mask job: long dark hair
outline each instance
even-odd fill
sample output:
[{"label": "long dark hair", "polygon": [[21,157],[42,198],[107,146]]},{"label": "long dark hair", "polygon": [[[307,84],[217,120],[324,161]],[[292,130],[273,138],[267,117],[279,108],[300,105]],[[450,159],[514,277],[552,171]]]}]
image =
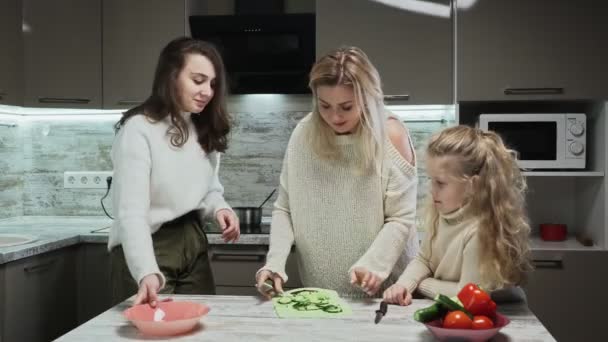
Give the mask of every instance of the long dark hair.
[{"label": "long dark hair", "polygon": [[206,153],[214,151],[223,152],[227,149],[228,135],[230,131],[231,120],[226,108],[226,101],[227,89],[224,64],[220,55],[215,47],[210,43],[186,37],[180,37],[172,41],[161,51],[155,73],[152,88],[152,93],[142,104],[128,110],[114,126],[117,132],[131,116],[143,115],[156,122],[164,119],[169,115],[172,126],[168,131],[171,136],[171,144],[177,147],[185,144],[189,137],[186,121],[180,112],[177,80],[180,72],[184,67],[187,54],[199,54],[208,58],[214,67],[216,76],[213,97],[200,114],[191,116],[198,136],[198,142]]}]

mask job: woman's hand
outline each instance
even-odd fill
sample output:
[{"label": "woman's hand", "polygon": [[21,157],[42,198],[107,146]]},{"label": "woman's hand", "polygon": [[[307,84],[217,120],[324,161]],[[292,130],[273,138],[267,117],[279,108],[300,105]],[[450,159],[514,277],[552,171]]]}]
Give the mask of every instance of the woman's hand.
[{"label": "woman's hand", "polygon": [[[268,270],[263,270],[257,273],[256,280],[256,287],[258,290],[265,298],[270,299],[274,293],[283,293],[283,289],[282,287],[283,283],[283,279],[278,275]],[[272,290],[265,288],[264,284],[267,280],[271,280],[274,285]]]},{"label": "woman's hand", "polygon": [[139,285],[139,289],[135,298],[133,305],[149,303],[151,307],[156,307],[158,299],[157,295],[160,288],[160,280],[158,275],[154,274],[150,274],[143,277]]},{"label": "woman's hand", "polygon": [[217,221],[222,229],[222,237],[225,242],[235,242],[239,239],[240,235],[240,229],[238,219],[233,211],[229,209],[222,209],[217,212],[216,217]]},{"label": "woman's hand", "polygon": [[406,306],[412,304],[412,296],[410,292],[404,287],[398,284],[394,284],[383,292],[383,300],[388,303],[393,304],[397,304],[402,306]]},{"label": "woman's hand", "polygon": [[372,296],[377,293],[381,285],[384,280],[372,272],[362,267],[355,267],[351,272],[351,284],[357,285],[363,289],[368,295]]}]

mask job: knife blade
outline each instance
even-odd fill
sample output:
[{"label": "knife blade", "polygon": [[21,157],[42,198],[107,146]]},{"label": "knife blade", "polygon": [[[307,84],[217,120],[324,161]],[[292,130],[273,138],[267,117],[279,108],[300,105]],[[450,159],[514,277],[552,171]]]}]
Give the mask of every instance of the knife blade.
[{"label": "knife blade", "polygon": [[374,321],[377,325],[387,312],[387,308],[388,304],[384,301],[382,301],[378,310],[374,311],[376,312],[376,316]]}]

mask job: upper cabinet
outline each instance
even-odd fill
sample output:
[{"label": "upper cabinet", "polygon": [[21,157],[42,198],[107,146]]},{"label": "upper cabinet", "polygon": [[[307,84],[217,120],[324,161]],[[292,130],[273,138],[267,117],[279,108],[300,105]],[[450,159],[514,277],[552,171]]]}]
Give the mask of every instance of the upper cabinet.
[{"label": "upper cabinet", "polygon": [[608,2],[601,0],[562,1],[540,0],[479,0],[470,2],[472,6],[458,9],[456,18],[457,24],[457,97],[458,101],[565,99],[608,99],[608,62],[608,49],[606,45],[608,38],[608,26],[606,22]]},{"label": "upper cabinet", "polygon": [[450,1],[430,1],[428,6],[423,6],[422,2],[402,2],[399,8],[385,5],[373,0],[339,0],[323,1],[316,1],[316,17],[317,23],[316,40],[316,54],[318,58],[330,50],[343,45],[353,45],[361,48],[368,55],[380,74],[385,95],[409,97],[408,104],[453,104],[453,34]]},{"label": "upper cabinet", "polygon": [[0,104],[9,105],[18,105],[22,104],[23,75],[23,42],[21,32],[22,11],[21,6],[21,0],[2,0],[0,3],[0,41],[3,45],[0,54]]},{"label": "upper cabinet", "polygon": [[151,91],[154,73],[159,54],[162,49],[169,41],[185,34],[185,10],[183,1],[151,0],[103,0],[103,108],[120,108],[131,107],[144,101],[149,95]]},{"label": "upper cabinet", "polygon": [[102,103],[101,76],[102,69],[101,58],[101,0],[23,0],[24,33],[25,105],[35,107],[101,108]]}]

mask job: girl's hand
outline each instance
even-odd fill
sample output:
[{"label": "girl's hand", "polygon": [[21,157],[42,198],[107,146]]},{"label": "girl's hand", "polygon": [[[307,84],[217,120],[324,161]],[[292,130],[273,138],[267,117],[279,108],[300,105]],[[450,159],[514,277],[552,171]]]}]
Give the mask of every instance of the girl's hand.
[{"label": "girl's hand", "polygon": [[152,308],[156,307],[158,299],[157,295],[160,288],[160,280],[158,275],[154,274],[150,274],[143,277],[140,283],[139,289],[135,298],[133,305],[148,303]]},{"label": "girl's hand", "polygon": [[383,292],[383,300],[388,303],[393,304],[397,304],[402,306],[406,306],[412,304],[412,296],[406,288],[398,284],[394,284]]},{"label": "girl's hand", "polygon": [[368,295],[372,296],[377,293],[381,285],[384,280],[372,272],[362,267],[355,267],[351,272],[351,284],[357,285],[363,289]]},{"label": "girl's hand", "polygon": [[222,209],[217,212],[216,217],[217,221],[220,226],[222,230],[222,237],[225,242],[234,242],[238,240],[240,236],[240,229],[238,219],[232,210],[228,209]]},{"label": "girl's hand", "polygon": [[[257,273],[256,279],[256,287],[259,292],[267,299],[271,298],[273,294],[278,293],[283,293],[283,287],[282,289],[283,282],[282,278],[278,275],[268,270],[264,270]],[[273,282],[274,286],[273,290],[269,290],[265,288],[264,284],[267,280],[271,280]]]}]

